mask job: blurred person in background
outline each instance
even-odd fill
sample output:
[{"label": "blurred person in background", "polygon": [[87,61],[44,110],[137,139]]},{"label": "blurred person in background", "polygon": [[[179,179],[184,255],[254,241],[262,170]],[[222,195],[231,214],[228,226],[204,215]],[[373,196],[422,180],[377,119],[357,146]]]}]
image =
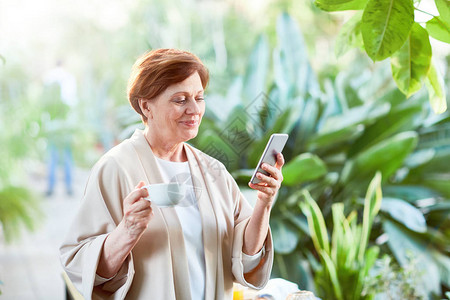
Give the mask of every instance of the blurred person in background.
[{"label": "blurred person in background", "polygon": [[[273,261],[272,241],[269,226],[269,218],[272,204],[282,182],[281,166],[285,163],[280,152],[275,166],[264,165],[270,176],[258,173],[261,183],[249,186],[258,191],[256,203],[253,209],[241,193],[237,184],[222,163],[185,143],[196,136],[205,110],[204,92],[209,79],[208,71],[201,61],[192,53],[171,49],[158,49],[150,52],[138,59],[133,68],[128,87],[128,97],[132,107],[139,113],[145,126],[145,130],[136,130],[132,136],[106,153],[93,167],[80,208],[60,249],[63,267],[75,285],[87,299],[158,299],[163,300],[182,299],[233,299],[233,281],[248,287],[262,289],[269,279]],[[191,205],[159,207],[156,199],[145,200],[149,192],[142,187],[146,184],[168,183],[178,176],[186,175],[191,192],[185,195]]]},{"label": "blurred person in background", "polygon": [[58,61],[55,68],[51,69],[44,77],[44,107],[45,113],[43,117],[43,121],[48,144],[48,180],[46,196],[50,196],[54,193],[57,177],[57,170],[58,164],[62,163],[64,168],[64,179],[67,194],[72,196],[73,192],[72,182],[73,176],[73,168],[74,164],[72,154],[72,142],[74,129],[77,125],[74,119],[74,109],[77,103],[77,86],[75,77],[64,69],[62,61]]}]

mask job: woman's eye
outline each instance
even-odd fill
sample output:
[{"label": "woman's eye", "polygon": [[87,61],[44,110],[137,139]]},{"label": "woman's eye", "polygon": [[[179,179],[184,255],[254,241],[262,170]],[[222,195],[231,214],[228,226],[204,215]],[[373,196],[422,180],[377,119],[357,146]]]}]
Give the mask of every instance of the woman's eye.
[{"label": "woman's eye", "polygon": [[204,97],[198,97],[197,96],[196,101],[204,101]]},{"label": "woman's eye", "polygon": [[186,99],[184,98],[178,98],[180,99],[175,99],[174,102],[178,104],[185,104],[186,103]]}]

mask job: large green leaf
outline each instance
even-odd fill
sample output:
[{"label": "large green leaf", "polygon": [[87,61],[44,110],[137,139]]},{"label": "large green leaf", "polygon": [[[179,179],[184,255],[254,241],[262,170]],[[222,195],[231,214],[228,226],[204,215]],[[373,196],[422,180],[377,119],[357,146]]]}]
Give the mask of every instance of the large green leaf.
[{"label": "large green leaf", "polygon": [[437,39],[445,42],[450,43],[450,0],[435,0],[436,6],[440,15],[431,19],[427,22],[426,27],[428,31],[431,36]]},{"label": "large green leaf", "polygon": [[[390,103],[393,108],[399,106],[404,106],[405,104],[406,97],[398,88],[394,88],[396,89],[389,90],[382,95],[377,99],[377,101]],[[407,102],[408,104],[412,102]]]},{"label": "large green leaf", "polygon": [[364,126],[361,124],[356,124],[349,127],[346,127],[335,131],[320,133],[311,138],[311,139],[308,143],[307,148],[309,151],[313,151],[324,150],[324,148],[331,147],[335,148],[337,144],[347,142],[351,140],[356,139],[364,130]]},{"label": "large green leaf", "polygon": [[409,231],[404,227],[393,222],[386,220],[383,223],[383,228],[389,237],[388,244],[395,257],[402,267],[406,267],[410,261],[407,256],[412,254],[417,263],[416,267],[417,273],[422,279],[419,284],[428,292],[434,292],[438,294],[440,293],[440,284],[441,278],[438,266],[430,254],[430,253],[427,243],[421,239],[419,235]]},{"label": "large green leaf", "polygon": [[448,24],[450,24],[450,1],[448,0],[435,0],[435,3],[441,18],[444,19],[442,20]]},{"label": "large green leaf", "polygon": [[416,232],[423,233],[427,231],[426,221],[421,211],[416,208],[407,202],[401,199],[391,198],[384,197],[381,206],[381,210],[389,214],[393,218],[404,225],[411,230]]},{"label": "large green leaf", "polygon": [[284,179],[282,183],[288,186],[297,185],[305,182],[306,181],[313,180],[319,178],[327,173],[327,169],[325,163],[317,156],[309,153],[305,153],[297,156],[291,160],[283,167],[282,171]]},{"label": "large green leaf", "polygon": [[371,181],[367,190],[365,198],[363,214],[363,221],[361,235],[361,243],[359,247],[358,259],[360,263],[363,263],[364,258],[370,235],[374,218],[378,213],[380,209],[382,200],[381,181],[382,177],[380,172],[377,172],[374,177]]},{"label": "large green leaf", "polygon": [[442,281],[447,287],[450,286],[450,257],[439,252],[435,251],[431,251],[431,254],[434,260],[435,260],[438,267],[441,279],[441,283]]},{"label": "large green leaf", "polygon": [[306,235],[310,235],[307,220],[304,215],[294,213],[289,210],[284,210],[283,212],[282,210],[282,215],[290,222],[300,230]]},{"label": "large green leaf", "polygon": [[[418,146],[419,149],[429,148],[433,148],[436,152],[436,158],[441,156],[445,156],[445,158],[450,158],[450,114],[443,114],[445,115],[438,116],[434,115],[433,119],[441,120],[441,122],[428,127],[428,124],[425,123],[427,128],[422,128],[419,130],[420,136],[420,142]],[[450,171],[450,166],[446,168],[440,168],[440,170],[446,170]]]},{"label": "large green leaf", "polygon": [[335,46],[335,53],[337,57],[339,57],[346,53],[349,49],[356,46],[360,47],[363,46],[363,42],[361,32],[361,25],[362,11],[358,11],[343,25],[336,39]]},{"label": "large green leaf", "polygon": [[334,11],[355,10],[359,10],[364,8],[367,2],[367,0],[316,0],[315,5],[323,10],[328,11]]},{"label": "large green leaf", "polygon": [[282,13],[277,21],[277,35],[279,39],[279,47],[274,56],[275,65],[274,66],[277,84],[288,99],[297,94],[304,95],[311,91],[312,88],[317,89],[318,84],[315,81],[315,76],[309,64],[306,48],[301,32],[297,23],[286,13]]},{"label": "large green leaf", "polygon": [[426,149],[421,149],[414,152],[405,160],[405,166],[411,169],[416,168],[429,162],[433,159],[436,154],[436,152],[433,148],[430,148]]},{"label": "large green leaf", "polygon": [[301,111],[301,115],[293,131],[296,135],[291,137],[295,139],[292,154],[295,155],[299,154],[304,151],[305,147],[305,143],[310,139],[311,135],[313,135],[316,129],[316,125],[318,121],[319,111],[320,108],[319,103],[320,100],[315,98],[308,98],[304,103],[300,110]]},{"label": "large green leaf", "polygon": [[430,65],[432,52],[427,31],[417,23],[414,23],[411,30],[409,37],[401,48],[392,56],[391,61],[392,71],[393,77],[401,91],[408,97],[422,88],[422,80],[427,76]]},{"label": "large green leaf", "polygon": [[265,85],[269,63],[269,47],[268,42],[266,36],[261,35],[258,39],[251,54],[250,55],[244,79],[244,83],[243,88],[245,103],[249,103],[254,100],[257,96],[266,91]]},{"label": "large green leaf", "polygon": [[390,56],[402,46],[408,37],[411,28],[414,22],[414,9],[412,0],[369,0],[364,10],[361,27],[362,34],[366,51],[370,58],[375,61],[383,60]]},{"label": "large green leaf", "polygon": [[429,71],[425,81],[428,91],[430,104],[433,110],[437,114],[441,114],[447,110],[447,105],[445,92],[444,87],[444,81],[441,74],[436,68],[434,64],[432,63]]},{"label": "large green leaf", "polygon": [[335,266],[332,261],[332,260],[327,252],[323,250],[320,250],[319,253],[320,257],[321,257],[329,276],[333,289],[335,298],[338,300],[344,300],[341,287],[339,280],[337,271]]},{"label": "large green leaf", "polygon": [[304,190],[303,193],[305,201],[300,203],[300,207],[302,211],[307,217],[310,234],[317,252],[324,251],[327,253],[330,253],[330,248],[328,234],[327,229],[323,215],[319,207],[315,201],[311,196],[307,190]]},{"label": "large green leaf", "polygon": [[423,183],[424,185],[432,188],[447,197],[450,198],[450,174],[427,174],[427,176],[423,179]]},{"label": "large green leaf", "polygon": [[405,200],[409,202],[414,202],[418,200],[430,198],[436,198],[440,196],[437,192],[431,189],[422,186],[410,185],[383,185],[383,194],[388,197],[395,198],[399,198]]},{"label": "large green leaf", "polygon": [[422,106],[413,106],[404,108],[394,109],[388,114],[382,118],[379,119],[374,123],[368,126],[357,140],[353,144],[349,151],[349,157],[352,157],[363,150],[376,144],[400,132],[414,129],[413,124],[414,119],[418,117],[422,112]]},{"label": "large green leaf", "polygon": [[377,119],[382,116],[386,115],[390,111],[390,106],[387,102],[382,104],[367,104],[360,106],[355,107],[348,110],[341,115],[333,116],[328,118],[325,123],[320,130],[322,132],[334,132],[346,127],[350,127],[359,124],[367,124]]},{"label": "large green leaf", "polygon": [[353,160],[349,160],[344,167],[341,178],[342,182],[347,182],[354,179],[355,175],[360,180],[367,179],[367,176],[372,177],[376,171],[381,171],[383,179],[386,179],[396,171],[402,164],[405,158],[410,154],[417,144],[417,133],[413,132],[402,132],[371,147],[357,155]]},{"label": "large green leaf", "polygon": [[282,254],[286,254],[290,253],[295,249],[297,245],[299,240],[299,236],[296,231],[294,227],[279,218],[274,217],[270,219],[270,225],[273,238],[273,242],[274,248],[276,252]]},{"label": "large green leaf", "polygon": [[345,113],[334,116],[328,117],[320,129],[319,133],[310,140],[308,146],[309,151],[327,147],[334,147],[341,142],[348,142],[358,137],[364,130],[364,124],[368,124],[388,113],[390,109],[390,103],[384,103],[380,105],[375,105],[369,104],[349,109]]},{"label": "large green leaf", "polygon": [[429,20],[426,24],[426,28],[429,34],[429,35],[438,40],[448,43],[450,43],[450,25],[446,24],[441,17],[433,17],[433,18]]}]

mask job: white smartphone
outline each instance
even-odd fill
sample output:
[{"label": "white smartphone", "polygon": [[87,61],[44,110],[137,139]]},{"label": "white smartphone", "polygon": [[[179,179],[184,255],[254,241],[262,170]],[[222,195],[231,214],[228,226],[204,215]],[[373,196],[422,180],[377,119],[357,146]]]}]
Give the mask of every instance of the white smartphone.
[{"label": "white smartphone", "polygon": [[260,168],[262,163],[266,163],[270,165],[274,166],[276,162],[276,155],[282,151],[288,139],[288,134],[284,134],[276,133],[277,134],[272,134],[259,161],[251,178],[250,182],[254,184],[258,183],[261,181],[256,177],[257,171],[266,175],[270,175],[266,171]]}]

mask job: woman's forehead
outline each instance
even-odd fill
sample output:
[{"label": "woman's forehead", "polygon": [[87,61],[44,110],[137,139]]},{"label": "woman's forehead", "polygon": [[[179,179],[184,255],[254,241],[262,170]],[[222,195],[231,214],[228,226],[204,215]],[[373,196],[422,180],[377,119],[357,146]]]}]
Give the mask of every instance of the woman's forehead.
[{"label": "woman's forehead", "polygon": [[197,94],[201,92],[203,92],[203,88],[202,83],[200,77],[196,71],[195,73],[190,76],[183,81],[181,82],[170,85],[166,90],[166,93],[173,94],[178,93],[182,93]]}]

